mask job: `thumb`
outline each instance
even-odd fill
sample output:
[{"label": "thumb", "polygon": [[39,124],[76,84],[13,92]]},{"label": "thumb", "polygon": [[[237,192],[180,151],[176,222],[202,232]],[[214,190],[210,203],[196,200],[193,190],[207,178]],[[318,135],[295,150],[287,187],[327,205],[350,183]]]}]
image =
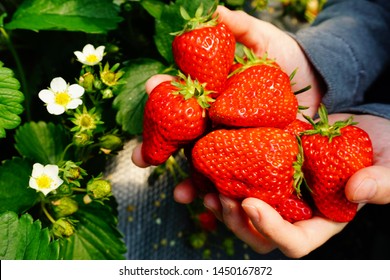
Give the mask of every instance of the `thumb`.
[{"label": "thumb", "polygon": [[353,202],[360,203],[385,204],[390,203],[390,168],[385,167],[381,166],[371,166],[362,169],[355,173],[347,182],[345,192],[348,199]]}]

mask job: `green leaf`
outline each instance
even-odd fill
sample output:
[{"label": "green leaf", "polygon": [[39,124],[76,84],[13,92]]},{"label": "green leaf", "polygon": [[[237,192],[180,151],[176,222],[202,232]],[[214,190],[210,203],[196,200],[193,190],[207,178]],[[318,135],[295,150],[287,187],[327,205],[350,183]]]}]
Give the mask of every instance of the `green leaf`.
[{"label": "green leaf", "polygon": [[11,22],[5,25],[5,29],[25,29],[37,31],[40,30],[55,30],[78,31],[89,33],[107,33],[107,31],[117,28],[117,24],[123,19],[118,15],[119,10],[112,0],[100,0],[98,1],[92,0],[25,0],[19,7],[13,16]]},{"label": "green leaf", "polygon": [[22,92],[19,91],[20,85],[19,81],[15,78],[12,70],[3,66],[3,64],[0,60],[0,138],[4,138],[6,135],[5,129],[12,129],[16,127],[21,123],[21,119],[18,115],[22,113],[24,109],[21,104],[24,100],[24,96]]},{"label": "green leaf", "polygon": [[163,8],[165,4],[162,2],[158,0],[141,0],[140,4],[151,16],[157,19],[160,18]]},{"label": "green leaf", "polygon": [[162,63],[151,59],[136,59],[138,60],[133,60],[129,66],[123,69],[125,73],[121,79],[126,82],[117,89],[117,95],[113,104],[118,111],[116,118],[117,123],[121,125],[123,130],[133,135],[142,134],[143,112],[145,103],[148,97],[145,90],[145,83],[150,77],[156,74],[164,72],[165,67]]},{"label": "green leaf", "polygon": [[16,144],[15,146],[21,155],[30,158],[36,162],[43,164],[56,164],[62,160],[62,155],[68,142],[69,142],[64,129],[61,125],[54,125],[53,123],[37,122],[29,122],[18,128],[15,135]]},{"label": "green leaf", "polygon": [[59,251],[58,241],[51,242],[48,228],[42,229],[40,220],[34,221],[28,213],[23,215],[19,218],[17,214],[13,212],[8,211],[0,214],[0,260],[49,260],[58,259]]},{"label": "green leaf", "polygon": [[123,237],[117,228],[117,212],[115,211],[117,204],[112,196],[110,201],[106,201],[104,205],[98,202],[93,202],[86,205],[79,199],[80,209],[71,217],[79,221],[76,224],[76,231],[71,237],[60,240],[60,259],[87,260],[118,259],[123,259],[127,249],[122,239]]},{"label": "green leaf", "polygon": [[26,211],[38,201],[39,195],[35,190],[29,187],[29,180],[32,170],[32,164],[27,160],[19,158],[12,158],[14,159],[5,161],[0,167],[0,213],[6,211],[13,211],[20,214]]}]

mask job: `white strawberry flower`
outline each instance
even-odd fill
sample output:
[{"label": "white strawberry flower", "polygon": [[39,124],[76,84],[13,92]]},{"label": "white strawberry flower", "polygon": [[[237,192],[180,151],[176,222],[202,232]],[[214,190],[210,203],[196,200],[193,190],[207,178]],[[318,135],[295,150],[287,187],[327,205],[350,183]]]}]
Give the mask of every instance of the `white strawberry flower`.
[{"label": "white strawberry flower", "polygon": [[104,55],[105,46],[100,46],[95,49],[93,45],[89,44],[85,45],[82,51],[83,52],[77,51],[74,52],[79,62],[83,63],[81,64],[92,66],[97,64],[101,62]]},{"label": "white strawberry flower", "polygon": [[64,181],[58,176],[59,170],[58,166],[49,164],[44,166],[39,163],[35,163],[33,166],[32,174],[29,181],[29,186],[34,189],[43,193],[45,196],[52,191],[58,188]]},{"label": "white strawberry flower", "polygon": [[41,100],[46,103],[48,112],[55,115],[59,115],[63,113],[69,109],[75,109],[82,104],[81,96],[84,94],[84,88],[78,84],[74,84],[70,85],[61,77],[57,77],[52,80],[50,84],[50,88],[48,89],[41,90],[38,95]]}]

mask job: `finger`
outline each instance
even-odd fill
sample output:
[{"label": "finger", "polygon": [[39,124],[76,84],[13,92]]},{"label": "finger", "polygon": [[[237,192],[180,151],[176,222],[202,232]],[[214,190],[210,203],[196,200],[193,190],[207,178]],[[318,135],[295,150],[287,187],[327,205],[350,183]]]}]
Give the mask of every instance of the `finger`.
[{"label": "finger", "polygon": [[[265,45],[263,40],[259,40],[259,34],[261,34],[261,30],[259,30],[259,24],[263,24],[268,25],[268,23],[260,21],[256,18],[251,16],[243,11],[233,11],[223,6],[218,6],[216,12],[218,16],[219,21],[224,23],[231,30],[235,37],[237,41],[243,44],[252,49],[260,55],[264,53],[267,49]],[[258,47],[261,43],[263,47]]]},{"label": "finger", "polygon": [[151,77],[147,80],[145,84],[145,88],[147,93],[150,94],[153,89],[159,84],[162,82],[167,81],[173,80],[174,78],[173,76],[164,74],[159,74]]},{"label": "finger", "polygon": [[306,255],[326,242],[331,237],[339,232],[345,227],[346,223],[336,223],[326,219],[315,216],[311,219],[297,222],[293,224],[286,221],[268,204],[258,199],[252,198],[247,198],[242,203],[242,207],[252,222],[254,226],[262,236],[273,242],[286,256],[293,258],[299,258]]},{"label": "finger", "polygon": [[222,207],[221,202],[219,198],[218,194],[212,193],[208,194],[207,193],[204,197],[204,206],[211,211],[215,215],[217,219],[223,222],[222,211]]},{"label": "finger", "polygon": [[142,151],[142,143],[138,145],[133,149],[132,155],[132,159],[133,163],[139,167],[144,168],[148,167],[151,165],[147,163],[143,160],[141,149]]},{"label": "finger", "polygon": [[371,166],[362,169],[355,173],[347,182],[345,191],[347,198],[351,201],[359,203],[363,203],[384,204],[390,203],[390,168],[385,167],[381,166]]},{"label": "finger", "polygon": [[197,192],[191,181],[191,179],[186,179],[178,184],[175,188],[174,191],[174,200],[179,203],[186,204],[188,204],[192,202],[197,196]]},{"label": "finger", "polygon": [[241,207],[240,203],[231,199],[221,195],[220,198],[222,206],[222,212],[223,220],[226,225],[236,236],[247,244],[255,251],[262,254],[268,253],[275,249],[275,245],[258,232],[253,226],[250,222],[247,216]]}]

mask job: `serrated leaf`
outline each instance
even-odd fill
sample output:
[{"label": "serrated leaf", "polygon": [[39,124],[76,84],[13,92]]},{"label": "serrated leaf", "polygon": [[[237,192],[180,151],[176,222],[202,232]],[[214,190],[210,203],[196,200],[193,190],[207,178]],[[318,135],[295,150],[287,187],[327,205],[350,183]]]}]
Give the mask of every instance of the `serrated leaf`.
[{"label": "serrated leaf", "polygon": [[43,164],[56,164],[62,159],[62,155],[68,142],[68,138],[64,128],[60,125],[54,125],[53,123],[37,122],[31,122],[25,124],[17,129],[15,136],[16,143],[15,146],[21,155],[30,158],[36,162]]},{"label": "serrated leaf", "polygon": [[79,200],[80,209],[71,217],[79,221],[76,224],[76,231],[71,237],[60,240],[60,259],[92,260],[115,259],[123,259],[127,249],[123,241],[123,237],[117,228],[117,212],[113,209],[116,209],[116,202],[112,196],[110,201],[106,201],[104,205],[97,202],[93,202],[85,206],[81,200]]},{"label": "serrated leaf", "polygon": [[5,129],[12,129],[17,127],[21,123],[21,119],[18,115],[22,113],[24,109],[21,103],[24,101],[24,97],[23,93],[19,91],[20,85],[19,81],[15,78],[12,70],[3,66],[3,64],[0,60],[0,138],[4,138],[6,135]]},{"label": "serrated leaf", "polygon": [[101,0],[97,1],[93,0],[27,0],[22,3],[14,14],[11,21],[5,25],[5,29],[25,29],[38,31],[39,30],[55,30],[78,31],[89,33],[107,33],[107,31],[115,29],[117,25],[122,19],[119,15],[119,10],[112,0]]},{"label": "serrated leaf", "polygon": [[39,198],[39,194],[33,189],[29,187],[29,180],[32,170],[32,165],[29,161],[19,158],[12,158],[14,159],[5,161],[0,167],[0,213],[6,211],[13,211],[19,214],[23,213],[35,204]]},{"label": "serrated leaf", "polygon": [[13,212],[8,211],[0,214],[0,260],[49,260],[58,259],[59,251],[59,245],[58,241],[51,242],[48,228],[42,229],[40,220],[34,221],[29,214],[24,214],[19,218],[17,214]]},{"label": "serrated leaf", "polygon": [[162,73],[166,67],[160,62],[150,59],[139,59],[131,62],[130,66],[123,69],[125,73],[121,79],[126,82],[117,89],[117,95],[113,103],[114,108],[118,110],[116,117],[117,123],[121,125],[123,130],[133,135],[141,134],[142,130],[143,116],[143,111],[147,96],[145,89],[145,84],[148,79],[155,74]]},{"label": "serrated leaf", "polygon": [[163,8],[165,4],[162,2],[158,0],[141,0],[140,4],[150,15],[157,19],[159,18],[162,12]]}]

